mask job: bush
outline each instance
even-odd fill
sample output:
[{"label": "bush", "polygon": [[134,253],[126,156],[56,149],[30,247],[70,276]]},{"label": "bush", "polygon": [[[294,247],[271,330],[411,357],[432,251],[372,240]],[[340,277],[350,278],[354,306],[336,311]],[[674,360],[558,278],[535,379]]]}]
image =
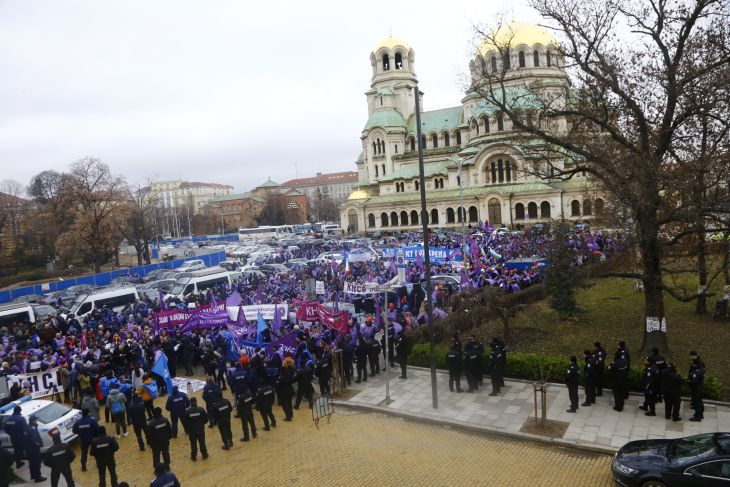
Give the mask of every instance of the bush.
[{"label": "bush", "polygon": [[[564,383],[564,376],[570,361],[565,357],[531,353],[509,352],[504,377],[530,380],[535,381],[543,378],[549,382]],[[428,343],[421,343],[413,346],[408,358],[409,365],[430,368],[430,351]],[[705,399],[721,400],[723,387],[719,379],[711,376],[706,376],[704,384],[704,395]],[[629,387],[631,391],[638,392],[643,391],[643,367],[632,367],[629,374]],[[447,347],[438,344],[435,348],[436,368],[447,370],[446,359]],[[489,363],[488,356],[485,352],[483,359],[483,368],[485,373],[489,372]],[[606,369],[604,376],[604,384],[610,388],[611,382]],[[689,386],[685,383],[682,390],[682,395],[689,396]]]}]

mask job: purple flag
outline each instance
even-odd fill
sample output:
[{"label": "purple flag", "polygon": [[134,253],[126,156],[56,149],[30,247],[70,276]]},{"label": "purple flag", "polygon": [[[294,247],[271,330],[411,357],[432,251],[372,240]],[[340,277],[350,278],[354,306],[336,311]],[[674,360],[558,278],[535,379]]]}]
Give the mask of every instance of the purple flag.
[{"label": "purple flag", "polygon": [[226,300],[226,306],[229,307],[233,307],[238,306],[242,303],[242,298],[238,291],[234,291]]},{"label": "purple flag", "polygon": [[161,310],[167,310],[168,308],[167,304],[164,299],[164,294],[162,290],[163,289],[159,289],[159,298],[160,306]]},{"label": "purple flag", "polygon": [[420,253],[417,253],[416,258],[416,268],[417,268],[419,272],[423,272],[423,268],[424,262],[423,264],[423,259]]},{"label": "purple flag", "polygon": [[236,320],[237,325],[243,327],[247,327],[248,325],[245,315],[245,314],[242,308],[242,304],[239,304],[238,314],[237,317],[237,322]]},{"label": "purple flag", "polygon": [[274,318],[272,326],[272,330],[274,334],[278,336],[281,328],[282,326],[282,320],[280,312],[278,306],[275,306],[274,313]]}]

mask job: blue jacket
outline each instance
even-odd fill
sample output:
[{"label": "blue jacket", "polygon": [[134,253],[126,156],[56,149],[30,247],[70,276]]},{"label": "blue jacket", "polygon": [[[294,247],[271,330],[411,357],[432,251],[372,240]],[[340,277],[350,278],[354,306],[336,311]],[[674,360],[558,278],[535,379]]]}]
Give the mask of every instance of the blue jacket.
[{"label": "blue jacket", "polygon": [[212,384],[206,383],[203,392],[202,396],[206,404],[212,401],[215,401],[220,394],[220,390],[216,384]]},{"label": "blue jacket", "polygon": [[167,399],[166,406],[166,410],[171,412],[171,414],[180,417],[184,416],[186,410],[189,406],[190,402],[186,394],[179,391],[175,394],[170,394]]},{"label": "blue jacket", "polygon": [[249,387],[248,379],[248,370],[244,369],[236,369],[233,374],[231,384],[233,391],[237,394],[242,392]]},{"label": "blue jacket", "polygon": [[96,435],[99,428],[98,421],[90,416],[80,418],[74,425],[72,431],[84,442],[90,443]]},{"label": "blue jacket", "polygon": [[26,445],[26,450],[29,455],[40,455],[40,449],[43,445],[42,438],[37,428],[29,425],[27,428]]},{"label": "blue jacket", "polygon": [[4,427],[6,433],[10,436],[11,442],[16,443],[23,442],[27,433],[28,424],[25,418],[19,414],[13,414],[5,420]]},{"label": "blue jacket", "polygon": [[172,472],[165,472],[159,476],[154,480],[150,483],[150,487],[180,487],[180,483],[176,477]]},{"label": "blue jacket", "polygon": [[113,377],[110,379],[103,376],[100,380],[100,387],[103,397],[106,399],[111,389],[119,386],[119,382],[117,378]]}]

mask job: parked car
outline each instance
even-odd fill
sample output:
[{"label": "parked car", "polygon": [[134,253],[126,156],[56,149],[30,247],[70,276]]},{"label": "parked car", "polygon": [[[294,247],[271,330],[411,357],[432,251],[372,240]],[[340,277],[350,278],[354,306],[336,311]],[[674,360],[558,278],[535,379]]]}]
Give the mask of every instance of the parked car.
[{"label": "parked car", "polygon": [[62,442],[68,443],[78,436],[73,433],[72,428],[76,421],[81,418],[81,410],[73,409],[57,402],[41,399],[33,399],[29,396],[25,396],[0,408],[0,448],[11,448],[10,438],[4,430],[4,422],[13,412],[15,406],[21,406],[21,415],[27,419],[32,415],[38,418],[38,428],[43,444],[40,451],[44,451],[53,444],[52,438],[53,434],[60,434]]},{"label": "parked car", "polygon": [[709,487],[730,485],[730,433],[717,432],[696,435],[675,439],[659,439],[632,441],[621,447],[614,457],[611,467],[614,481],[619,485],[626,487],[691,487],[696,486]]},{"label": "parked car", "polygon": [[36,305],[32,305],[33,310],[36,318],[36,320],[43,320],[47,318],[50,314],[54,314],[59,311],[53,306],[46,304],[38,304]]},{"label": "parked car", "polygon": [[85,292],[89,292],[93,290],[94,286],[89,284],[77,284],[79,285],[74,285],[67,288],[66,287],[66,291],[76,296],[81,293]]},{"label": "parked car", "polygon": [[573,233],[577,234],[583,232],[590,232],[590,225],[587,223],[576,223],[573,228]]},{"label": "parked car", "polygon": [[128,275],[124,275],[116,278],[110,281],[111,286],[112,285],[137,284],[143,283],[143,280],[141,278],[135,277]]},{"label": "parked car", "polygon": [[[431,279],[432,286],[441,285],[445,285],[447,288],[450,294],[456,293],[461,290],[461,286],[460,281],[457,277],[450,275],[445,274],[443,275],[434,275]],[[425,280],[422,280],[421,286],[425,289]]]},{"label": "parked car", "polygon": [[42,299],[42,296],[35,294],[27,294],[14,299],[13,302],[20,303],[35,303]]},{"label": "parked car", "polygon": [[167,278],[175,273],[175,271],[168,269],[157,269],[148,273],[141,279],[145,282],[149,282]]},{"label": "parked car", "polygon": [[547,223],[535,223],[531,228],[530,230],[533,236],[534,235],[544,235],[548,233],[549,229],[549,224]]},{"label": "parked car", "polygon": [[183,262],[180,267],[174,269],[178,272],[189,272],[204,269],[207,267],[202,259],[193,259],[189,260]]}]

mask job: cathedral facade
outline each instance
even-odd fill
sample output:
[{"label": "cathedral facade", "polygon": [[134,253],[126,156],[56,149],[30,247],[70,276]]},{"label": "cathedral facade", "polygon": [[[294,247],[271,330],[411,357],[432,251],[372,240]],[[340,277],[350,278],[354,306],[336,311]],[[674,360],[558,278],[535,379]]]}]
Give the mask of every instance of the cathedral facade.
[{"label": "cathedral facade", "polygon": [[[469,89],[458,106],[421,112],[421,127],[428,224],[436,228],[459,228],[464,224],[488,221],[496,227],[527,228],[536,223],[559,219],[586,221],[603,210],[604,202],[584,176],[579,174],[567,181],[540,178],[526,170],[526,161],[517,139],[510,122],[480,96],[477,89]],[[362,151],[357,161],[358,187],[340,208],[341,226],[354,233],[419,230],[421,214],[415,103],[418,82],[415,69],[415,52],[405,41],[391,37],[377,45],[370,55],[372,70],[371,88],[367,91],[368,119],[361,134]],[[508,70],[515,74],[504,78],[505,89],[517,89],[525,80],[560,87],[570,87],[558,44],[552,35],[536,25],[513,22],[501,27],[491,38],[509,37]],[[472,87],[477,87],[479,69],[496,69],[496,62],[503,62],[494,45],[484,42],[471,63]],[[419,105],[423,107],[423,94]]]}]

